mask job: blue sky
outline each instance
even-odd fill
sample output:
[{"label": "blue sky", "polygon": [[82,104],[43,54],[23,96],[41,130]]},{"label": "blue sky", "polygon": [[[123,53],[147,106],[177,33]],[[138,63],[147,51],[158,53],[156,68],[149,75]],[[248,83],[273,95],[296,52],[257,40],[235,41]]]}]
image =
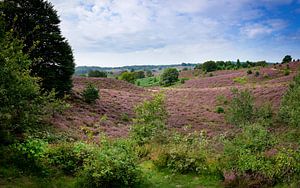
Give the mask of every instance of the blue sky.
[{"label": "blue sky", "polygon": [[114,66],[151,64],[175,64],[185,62],[199,63],[209,60],[234,60],[239,59],[243,61],[249,60],[253,61],[262,60],[279,63],[285,54],[290,54],[296,59],[300,58],[300,0],[63,0],[49,0],[58,11],[62,22],[61,27],[63,34],[69,41],[74,51],[75,60],[77,65]]}]

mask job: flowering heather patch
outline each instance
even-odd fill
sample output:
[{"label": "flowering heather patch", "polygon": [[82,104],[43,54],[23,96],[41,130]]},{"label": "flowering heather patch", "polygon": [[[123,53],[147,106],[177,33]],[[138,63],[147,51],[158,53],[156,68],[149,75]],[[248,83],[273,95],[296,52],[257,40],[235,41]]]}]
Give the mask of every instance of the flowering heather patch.
[{"label": "flowering heather patch", "polygon": [[[207,131],[208,135],[213,135],[226,132],[230,133],[234,132],[236,128],[226,123],[224,118],[224,114],[215,112],[216,106],[220,106],[217,100],[218,96],[223,96],[229,100],[231,96],[231,89],[236,88],[243,89],[248,88],[253,94],[255,98],[255,103],[259,105],[268,102],[276,109],[278,109],[282,97],[300,64],[300,62],[295,63],[290,63],[289,67],[292,71],[290,75],[286,76],[280,71],[286,67],[277,65],[277,69],[271,66],[258,69],[261,73],[259,77],[254,77],[254,75],[247,75],[247,69],[218,71],[214,72],[214,77],[198,77],[187,81],[183,84],[177,87],[171,88],[161,88],[157,87],[148,89],[144,89],[123,81],[107,78],[74,78],[74,91],[69,102],[73,106],[62,115],[59,115],[52,119],[53,124],[68,131],[72,131],[81,137],[85,137],[81,128],[91,130],[96,138],[103,131],[109,136],[114,137],[122,137],[127,136],[131,120],[134,116],[134,107],[142,101],[150,98],[153,93],[163,90],[166,95],[166,104],[169,116],[168,119],[168,127],[184,131],[186,126],[190,126],[192,130],[203,130]],[[82,100],[80,94],[84,88],[88,83],[92,83],[99,89],[100,95],[100,99],[93,105],[85,104]],[[236,83],[232,80],[237,77],[247,77],[248,82],[245,84]],[[263,74],[268,74],[269,78],[263,78]],[[226,112],[226,105],[221,105],[224,109]]]}]

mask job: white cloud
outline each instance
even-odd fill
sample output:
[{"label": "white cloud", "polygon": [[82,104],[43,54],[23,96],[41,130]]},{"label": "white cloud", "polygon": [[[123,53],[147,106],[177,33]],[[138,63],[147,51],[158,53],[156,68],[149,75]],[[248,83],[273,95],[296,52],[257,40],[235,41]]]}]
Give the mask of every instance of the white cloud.
[{"label": "white cloud", "polygon": [[275,20],[267,20],[261,23],[257,23],[249,24],[241,28],[241,34],[245,35],[249,38],[255,38],[257,37],[269,35],[286,27],[287,25],[287,23],[283,20],[277,19],[273,19]]},{"label": "white cloud", "polygon": [[[231,50],[236,50],[231,43],[238,43],[242,37],[254,38],[260,36],[269,35],[282,29],[286,26],[284,21],[274,19],[264,20],[260,20],[265,14],[259,7],[263,6],[268,8],[282,4],[286,4],[291,2],[291,0],[260,0],[256,1],[248,0],[166,0],[162,1],[158,0],[68,0],[50,0],[54,5],[62,19],[62,24],[61,24],[63,35],[67,38],[74,49],[76,61],[78,65],[90,64],[97,65],[102,65],[106,63],[109,65],[120,65],[140,63],[154,63],[158,64],[175,63],[183,61],[192,61],[208,59],[231,57]],[[258,19],[261,22],[253,22]]]}]

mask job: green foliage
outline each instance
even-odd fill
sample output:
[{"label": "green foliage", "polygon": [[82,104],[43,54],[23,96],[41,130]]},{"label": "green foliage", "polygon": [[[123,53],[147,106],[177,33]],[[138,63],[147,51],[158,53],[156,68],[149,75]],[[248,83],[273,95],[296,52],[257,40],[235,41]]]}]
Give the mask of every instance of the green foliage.
[{"label": "green foliage", "polygon": [[216,109],[216,113],[220,114],[225,112],[224,108],[220,106],[217,106]]},{"label": "green foliage", "polygon": [[178,81],[179,73],[177,69],[175,68],[167,68],[169,69],[165,69],[161,76],[160,85],[165,86],[170,86],[176,82]]},{"label": "green foliage", "polygon": [[45,175],[46,173],[46,168],[43,163],[43,160],[45,156],[45,154],[47,150],[48,144],[42,140],[38,139],[28,139],[21,143],[17,143],[11,146],[11,147],[13,154],[11,159],[11,163],[20,169],[27,172],[32,173],[36,173],[41,175]]},{"label": "green foliage", "polygon": [[299,102],[300,94],[300,75],[298,74],[294,79],[294,80],[290,85],[288,90],[283,97],[281,104],[280,111],[279,113],[282,120],[286,123],[291,126],[298,127],[300,127],[300,100]]},{"label": "green foliage", "polygon": [[283,58],[282,63],[283,64],[292,62],[292,57],[289,55],[287,55]]},{"label": "green foliage", "polygon": [[273,120],[273,111],[271,103],[267,103],[269,102],[265,103],[260,106],[255,108],[255,116],[254,114],[255,121],[260,122],[262,124],[267,126],[272,124]]},{"label": "green foliage", "polygon": [[248,76],[249,75],[253,73],[251,69],[250,69],[248,70],[247,71]]},{"label": "green foliage", "polygon": [[[159,86],[159,82],[160,82],[159,78],[155,77],[148,77],[144,78],[136,80],[135,84],[136,82],[136,86],[137,85],[143,87],[148,87]],[[138,84],[139,82],[139,85]]]},{"label": "green foliage", "polygon": [[107,72],[100,71],[96,70],[91,70],[90,72],[89,70],[88,77],[99,77],[106,78],[107,76]]},{"label": "green foliage", "polygon": [[176,133],[169,139],[169,143],[165,145],[159,153],[157,159],[153,162],[160,168],[167,168],[173,172],[185,174],[187,173],[208,174],[213,173],[217,173],[216,165],[213,165],[217,163],[212,162],[213,158],[208,156],[207,141],[205,134],[203,132],[199,133],[196,132],[185,135],[183,135]]},{"label": "green foliage", "polygon": [[249,180],[261,184],[268,184],[272,185],[275,183],[285,181],[290,181],[292,177],[299,176],[299,164],[297,164],[300,159],[299,151],[281,148],[277,150],[274,147],[276,143],[276,139],[260,124],[252,124],[245,127],[241,133],[231,140],[226,140],[224,144],[224,154],[221,159],[221,165],[224,170],[229,171],[233,171],[237,176],[236,181],[242,181],[248,178]]},{"label": "green foliage", "polygon": [[147,70],[146,72],[146,76],[149,77],[153,77],[154,76],[151,70]]},{"label": "green foliage", "polygon": [[256,61],[256,66],[260,66],[264,67],[268,65],[266,61],[258,61],[257,63]]},{"label": "green foliage", "polygon": [[227,98],[223,95],[219,95],[216,97],[216,101],[218,105],[227,105],[228,103],[228,102]]},{"label": "green foliage", "polygon": [[195,70],[198,69],[202,70],[202,64],[197,64],[194,68]]},{"label": "green foliage", "polygon": [[188,78],[181,78],[180,81],[181,84],[183,84],[188,80],[190,79]]},{"label": "green foliage", "polygon": [[87,158],[92,156],[93,154],[93,148],[89,145],[86,144],[82,142],[78,142],[76,143],[63,143],[49,147],[49,149],[46,154],[47,158],[47,162],[49,166],[53,167],[62,171],[63,172],[68,175],[73,175],[77,172],[83,168],[84,162]]},{"label": "green foliage", "polygon": [[247,77],[237,77],[233,79],[234,82],[242,84],[246,84],[247,82]]},{"label": "green foliage", "polygon": [[[49,111],[60,106],[53,104],[59,101],[54,99],[55,92],[42,94],[38,83],[39,79],[31,76],[30,75],[29,67],[31,63],[26,55],[22,51],[23,47],[22,42],[13,38],[11,34],[7,34],[4,39],[0,43],[0,66],[1,64],[0,74],[0,132],[8,132],[11,134],[22,133],[29,128],[32,128],[40,122]],[[0,137],[1,143],[5,142],[2,136],[1,139]]]},{"label": "green foliage", "polygon": [[284,70],[284,75],[286,76],[290,75],[291,71],[291,70],[287,68],[285,69]]},{"label": "green foliage", "polygon": [[[36,76],[43,78],[41,80],[42,88],[50,91],[55,90],[59,96],[64,96],[64,94],[70,92],[72,85],[72,80],[71,78],[74,72],[74,68],[75,66],[73,58],[72,50],[65,38],[61,34],[59,27],[60,21],[58,16],[51,3],[44,0],[25,0],[21,1],[17,0],[12,0],[8,1],[1,1],[0,4],[5,26],[5,32],[13,31],[14,37],[24,40],[24,45],[22,49],[24,53],[28,54],[28,58],[33,62],[30,66],[30,74]],[[20,66],[24,66],[21,63]]]},{"label": "green foliage", "polygon": [[240,91],[239,92],[236,88],[232,91],[233,97],[231,101],[228,106],[228,108],[226,111],[226,118],[229,123],[236,125],[242,125],[247,123],[251,121],[254,115],[254,100],[251,94],[248,90]]},{"label": "green foliage", "polygon": [[260,74],[260,72],[258,71],[255,72],[255,77],[258,77]]},{"label": "green foliage", "polygon": [[133,120],[133,124],[131,128],[131,138],[137,142],[139,144],[143,144],[147,142],[160,135],[165,130],[165,126],[167,114],[167,112],[164,105],[164,97],[162,94],[158,94],[154,96],[152,100],[146,101],[139,105],[135,108],[136,117]]},{"label": "green foliage", "polygon": [[122,113],[121,116],[121,120],[125,122],[129,122],[131,119],[127,113]]},{"label": "green foliage", "polygon": [[122,80],[126,81],[130,83],[134,83],[136,79],[136,76],[134,72],[124,72],[120,75],[119,79]]},{"label": "green foliage", "polygon": [[146,77],[145,74],[145,72],[143,71],[138,71],[133,73],[135,73],[135,79],[141,79]]},{"label": "green foliage", "polygon": [[92,104],[90,103],[95,103],[96,100],[99,99],[99,91],[94,85],[90,84],[88,85],[87,85],[82,94],[83,97],[85,102],[89,103]]},{"label": "green foliage", "polygon": [[79,178],[80,179],[79,184],[80,187],[131,187],[140,183],[141,181],[141,172],[137,164],[137,160],[136,158],[130,142],[121,140],[111,144],[107,143],[104,143],[101,149],[93,156],[89,158],[86,163],[82,172],[80,173]]},{"label": "green foliage", "polygon": [[217,70],[217,66],[215,62],[213,61],[208,61],[202,64],[202,70],[205,72],[211,72]]}]

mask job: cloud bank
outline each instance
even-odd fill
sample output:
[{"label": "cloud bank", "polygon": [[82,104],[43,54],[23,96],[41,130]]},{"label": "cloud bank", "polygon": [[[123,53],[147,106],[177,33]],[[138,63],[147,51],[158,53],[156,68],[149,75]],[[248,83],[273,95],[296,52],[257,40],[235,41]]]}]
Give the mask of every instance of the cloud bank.
[{"label": "cloud bank", "polygon": [[57,9],[62,21],[61,26],[63,34],[69,41],[73,48],[77,65],[118,66],[140,64],[165,64],[187,62],[202,62],[208,60],[234,60],[238,58],[244,60],[256,60],[265,59],[269,61],[279,61],[285,54],[298,55],[300,48],[298,44],[299,38],[300,24],[298,20],[300,6],[299,1],[287,0],[187,0],[125,0],[49,0]]}]

